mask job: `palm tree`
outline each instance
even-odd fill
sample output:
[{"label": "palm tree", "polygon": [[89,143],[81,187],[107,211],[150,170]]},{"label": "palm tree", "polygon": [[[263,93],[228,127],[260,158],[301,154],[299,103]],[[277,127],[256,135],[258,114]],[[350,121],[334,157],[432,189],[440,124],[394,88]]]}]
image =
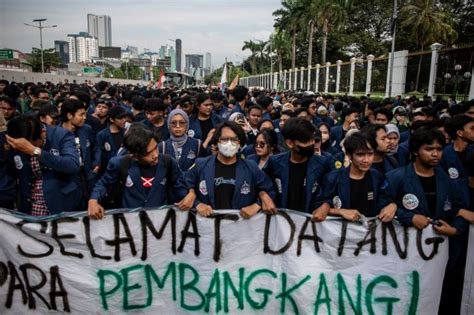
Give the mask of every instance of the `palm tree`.
[{"label": "palm tree", "polygon": [[244,44],[242,48],[243,51],[248,49],[249,50],[251,51],[251,55],[247,58],[250,59],[251,71],[252,74],[256,74],[257,71],[256,66],[256,61],[258,46],[259,45],[251,40],[247,41],[244,41]]},{"label": "palm tree", "polygon": [[[420,47],[422,52],[427,45],[437,42],[448,44],[457,39],[457,33],[452,26],[448,22],[448,17],[441,7],[437,6],[437,0],[413,0],[408,2],[400,8],[401,20],[401,27],[404,27],[410,30],[410,36]],[[415,90],[418,91],[419,81],[423,54],[420,54],[419,62],[417,72]]]},{"label": "palm tree", "polygon": [[269,51],[269,53],[276,52],[277,57],[278,61],[278,66],[279,72],[283,72],[283,58],[287,57],[290,53],[291,48],[289,44],[289,42],[290,42],[288,33],[284,31],[276,33],[273,33],[270,37],[269,42],[271,42],[271,50],[273,51]]},{"label": "palm tree", "polygon": [[322,43],[321,62],[322,64],[326,63],[327,40],[329,31],[340,28],[346,20],[347,14],[347,10],[351,7],[352,1],[348,0],[312,0],[312,4],[309,8],[316,14],[317,26],[321,28],[323,34]]},{"label": "palm tree", "polygon": [[[268,54],[267,47],[269,42],[267,41],[258,40],[256,43],[255,47],[256,51],[256,57],[258,64],[262,66],[261,67],[260,71],[261,73],[265,72],[265,65],[268,58]],[[257,69],[258,71],[258,67],[257,65]]]},{"label": "palm tree", "polygon": [[299,1],[294,1],[286,0],[281,2],[283,7],[273,12],[273,16],[275,17],[275,22],[274,26],[277,32],[287,31],[291,34],[292,48],[291,67],[295,69],[296,63],[296,37],[301,28],[302,24],[304,21],[303,17],[305,12],[305,8],[301,4]]}]

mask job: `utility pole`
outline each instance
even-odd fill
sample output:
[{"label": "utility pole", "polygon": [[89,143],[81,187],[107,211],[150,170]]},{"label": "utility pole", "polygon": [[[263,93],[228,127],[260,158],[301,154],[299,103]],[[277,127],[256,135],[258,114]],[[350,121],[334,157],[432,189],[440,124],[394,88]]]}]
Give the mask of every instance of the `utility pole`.
[{"label": "utility pole", "polygon": [[44,28],[52,28],[57,27],[57,25],[45,26],[42,25],[42,22],[46,21],[48,19],[46,19],[42,18],[44,19],[36,19],[32,21],[34,22],[38,22],[39,25],[33,25],[25,23],[24,24],[24,25],[37,28],[40,30],[40,41],[41,59],[41,68],[43,74],[44,72],[44,62],[43,49],[42,30]]}]

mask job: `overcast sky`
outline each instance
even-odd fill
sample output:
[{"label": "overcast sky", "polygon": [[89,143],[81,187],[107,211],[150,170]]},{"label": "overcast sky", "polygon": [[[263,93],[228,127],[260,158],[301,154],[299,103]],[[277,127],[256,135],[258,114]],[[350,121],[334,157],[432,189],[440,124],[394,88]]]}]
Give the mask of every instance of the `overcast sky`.
[{"label": "overcast sky", "polygon": [[31,23],[33,19],[48,18],[46,25],[58,24],[57,28],[43,29],[43,45],[45,49],[54,47],[54,40],[66,40],[67,34],[87,31],[87,14],[108,15],[112,18],[112,45],[124,48],[128,45],[137,46],[141,53],[145,47],[157,52],[160,46],[171,43],[168,39],[182,38],[183,54],[194,53],[204,54],[211,51],[213,66],[221,65],[226,57],[229,61],[242,62],[236,55],[247,56],[249,51],[242,52],[243,40],[267,40],[273,29],[273,21],[272,12],[280,7],[280,0],[238,0],[234,1],[218,0],[154,0],[83,0],[79,1],[63,0],[0,0],[0,48],[9,48],[18,49],[23,52],[31,52],[31,47],[39,47],[39,30],[22,24]]}]

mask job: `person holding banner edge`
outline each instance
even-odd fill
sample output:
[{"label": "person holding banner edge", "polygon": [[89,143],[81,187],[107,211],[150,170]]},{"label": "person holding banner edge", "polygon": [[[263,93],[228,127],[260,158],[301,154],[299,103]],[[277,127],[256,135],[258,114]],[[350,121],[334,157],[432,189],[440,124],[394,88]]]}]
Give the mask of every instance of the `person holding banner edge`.
[{"label": "person holding banner edge", "polygon": [[190,168],[188,172],[184,173],[180,180],[181,196],[186,192],[196,191],[196,199],[193,206],[199,214],[206,217],[211,215],[215,209],[241,209],[240,213],[242,217],[249,218],[256,214],[262,207],[265,212],[275,212],[275,206],[272,200],[275,196],[272,182],[258,167],[254,161],[245,160],[238,157],[238,151],[245,143],[245,134],[243,130],[237,123],[226,121],[216,127],[214,136],[218,147],[217,155],[197,159],[195,165]]},{"label": "person holding banner edge", "polygon": [[328,214],[339,216],[351,221],[356,221],[360,219],[362,215],[369,217],[373,217],[377,216],[382,222],[389,222],[394,218],[397,207],[395,203],[385,194],[382,188],[386,183],[383,175],[375,169],[371,168],[374,157],[374,150],[366,136],[359,132],[356,132],[345,139],[343,145],[346,153],[349,157],[351,162],[350,166],[332,171],[326,178],[324,185],[324,198],[329,202],[331,206]]},{"label": "person holding banner edge", "polygon": [[314,154],[315,148],[314,142],[315,126],[309,121],[303,118],[290,118],[285,124],[282,130],[282,134],[290,151],[276,155],[271,156],[263,170],[272,180],[277,188],[277,199],[275,199],[278,207],[290,209],[308,213],[312,213],[314,221],[324,221],[329,211],[329,204],[324,200],[322,192],[322,182],[324,177],[330,170],[329,161],[323,156],[318,156]]},{"label": "person holding banner edge", "polygon": [[[105,173],[95,186],[91,194],[88,206],[88,212],[89,216],[95,219],[102,219],[104,216],[104,209],[100,203],[106,196],[111,187],[117,184],[123,186],[123,191],[121,195],[122,207],[127,208],[150,207],[154,207],[166,205],[173,201],[173,197],[177,200],[182,200],[177,205],[182,209],[190,209],[182,204],[191,204],[194,200],[193,192],[180,196],[179,192],[176,188],[176,184],[181,174],[179,167],[176,161],[170,157],[163,154],[159,154],[157,143],[152,132],[144,126],[139,123],[135,123],[130,127],[130,131],[124,136],[124,145],[130,155],[120,156],[112,158],[109,163]],[[121,171],[125,164],[126,172]],[[174,194],[169,193],[170,189],[173,189]],[[126,178],[121,178],[123,172]]]}]

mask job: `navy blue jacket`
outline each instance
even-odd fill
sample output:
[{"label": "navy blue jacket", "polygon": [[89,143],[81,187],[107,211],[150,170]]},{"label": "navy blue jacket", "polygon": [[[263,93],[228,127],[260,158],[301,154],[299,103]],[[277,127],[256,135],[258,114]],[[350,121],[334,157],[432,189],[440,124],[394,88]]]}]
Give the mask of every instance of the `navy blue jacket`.
[{"label": "navy blue jacket", "polygon": [[6,139],[5,136],[6,132],[0,132],[0,202],[14,202],[16,195],[16,181],[15,177],[14,166],[10,163],[9,156],[9,151],[5,150]]},{"label": "navy blue jacket", "polygon": [[214,113],[224,120],[227,120],[230,115],[231,112],[228,107],[224,106],[219,110],[218,111],[214,110],[213,109],[213,113]]},{"label": "navy blue jacket", "polygon": [[[109,160],[113,157],[117,156],[117,152],[118,152],[120,148],[116,146],[111,133],[110,128],[106,128],[97,133],[94,151],[93,167],[98,166],[100,167],[99,174],[103,174],[107,167]],[[124,135],[124,131],[121,129],[120,133],[123,138]]]},{"label": "navy blue jacket", "polygon": [[466,221],[457,215],[458,211],[464,206],[461,194],[457,187],[439,165],[435,170],[436,182],[436,208],[434,212],[434,216],[428,208],[428,203],[424,193],[423,188],[411,162],[409,165],[394,170],[386,174],[388,184],[386,188],[387,194],[397,205],[397,218],[400,223],[407,226],[411,226],[413,217],[416,213],[437,220],[441,219],[447,222],[454,227],[460,232],[463,232],[467,227]]},{"label": "navy blue jacket", "polygon": [[79,138],[81,155],[82,163],[83,165],[84,177],[87,187],[89,193],[91,191],[95,184],[97,174],[93,173],[93,160],[94,154],[95,140],[94,132],[91,126],[85,124],[85,125],[75,130],[75,135]]},{"label": "navy blue jacket", "polygon": [[153,132],[158,142],[165,141],[169,139],[170,135],[166,120],[163,126],[159,127],[155,127],[150,121],[146,119],[147,120],[142,121],[143,124]]},{"label": "navy blue jacket", "polygon": [[339,149],[341,148],[340,143],[343,139],[344,138],[343,133],[343,126],[344,125],[341,124],[331,127],[330,133],[331,143],[334,148]]},{"label": "navy blue jacket", "polygon": [[[389,172],[390,171],[399,167],[398,161],[397,161],[395,157],[386,155],[386,156],[383,157],[383,164],[385,173]],[[376,169],[372,164],[371,169]]]},{"label": "navy blue jacket", "polygon": [[[470,204],[469,177],[468,171],[463,164],[455,150],[453,144],[451,144],[444,147],[442,159],[440,164],[445,171],[449,176],[458,186],[458,188],[461,192],[463,199],[464,205],[469,206]],[[474,152],[468,148],[467,157],[470,161],[474,161],[473,157]]]},{"label": "navy blue jacket", "polygon": [[[350,189],[350,175],[349,177],[350,167],[345,167],[331,172],[325,177],[323,197],[330,204],[332,208],[335,208],[334,201],[336,197],[341,201],[339,208],[350,209],[351,192]],[[391,200],[382,189],[383,185],[387,184],[382,174],[381,173],[373,169],[368,170],[372,180],[372,190],[374,194],[374,208],[365,216],[372,217],[377,216],[383,208],[391,202]]]},{"label": "navy blue jacket", "polygon": [[[305,212],[311,213],[320,206],[321,206],[324,201],[322,191],[322,186],[323,178],[330,170],[329,162],[322,156],[314,156],[309,159],[307,166],[305,204]],[[287,208],[288,188],[290,184],[288,181],[289,177],[290,161],[290,156],[291,152],[286,152],[271,156],[265,168],[263,169],[268,176],[273,180],[277,189],[277,193],[276,206],[282,208]]]},{"label": "navy blue jacket", "polygon": [[[188,131],[188,135],[191,137],[205,141],[205,139],[203,139],[203,135],[201,129],[199,120],[196,115],[196,117],[190,117],[189,122],[190,125]],[[219,116],[213,112],[212,112],[211,116],[211,120],[213,128],[214,128],[220,123],[224,120]]]},{"label": "navy blue jacket", "polygon": [[409,144],[408,141],[406,141],[399,144],[397,152],[394,156],[397,160],[399,164],[399,166],[405,166],[409,164],[410,162]]},{"label": "navy blue jacket", "polygon": [[[147,195],[142,183],[138,162],[132,159],[129,164],[128,173],[124,186],[122,201],[123,208],[156,207],[169,204],[183,198],[182,197],[175,194],[169,197],[167,192],[172,190],[176,194],[175,184],[178,182],[181,172],[176,161],[171,158],[171,172],[168,180],[166,166],[162,155],[160,153],[153,185]],[[109,188],[120,182],[120,164],[124,156],[118,156],[111,159],[108,165],[106,172],[96,184],[91,194],[91,198],[99,201],[104,198]]]},{"label": "navy blue jacket", "polygon": [[236,113],[236,112],[241,113],[245,115],[245,113],[241,106],[239,102],[236,102],[231,112],[231,114]]},{"label": "navy blue jacket", "polygon": [[[260,204],[258,197],[259,191],[266,191],[273,200],[275,197],[275,191],[271,180],[258,167],[253,161],[248,161],[238,158],[236,168],[235,186],[231,204],[233,209],[239,209],[256,203]],[[194,188],[197,197],[194,204],[195,207],[200,203],[204,203],[209,205],[215,210],[214,187],[216,156],[211,156],[197,159],[194,167],[193,167],[181,177],[180,184],[181,190],[185,190],[180,195],[186,194],[189,189]]]},{"label": "navy blue jacket", "polygon": [[[177,161],[179,166],[182,171],[186,171],[194,164],[196,159],[198,158],[201,150],[201,140],[188,137],[185,143],[182,148],[181,158]],[[158,146],[159,152],[163,154],[166,154],[176,159],[175,152],[172,144],[172,140],[170,139],[160,143]]]},{"label": "navy blue jacket", "polygon": [[[70,211],[83,210],[85,209],[78,209],[82,196],[79,189],[78,174],[80,170],[79,154],[75,145],[75,138],[72,132],[60,127],[56,127],[46,126],[46,142],[42,148],[42,152],[39,158],[43,180],[43,189],[45,201],[48,208],[52,214]],[[31,209],[31,185],[33,176],[30,165],[30,156],[19,152],[12,152],[13,156],[13,161],[17,171],[17,176],[19,183],[19,189],[21,201],[19,208],[20,212],[30,213]]]}]

